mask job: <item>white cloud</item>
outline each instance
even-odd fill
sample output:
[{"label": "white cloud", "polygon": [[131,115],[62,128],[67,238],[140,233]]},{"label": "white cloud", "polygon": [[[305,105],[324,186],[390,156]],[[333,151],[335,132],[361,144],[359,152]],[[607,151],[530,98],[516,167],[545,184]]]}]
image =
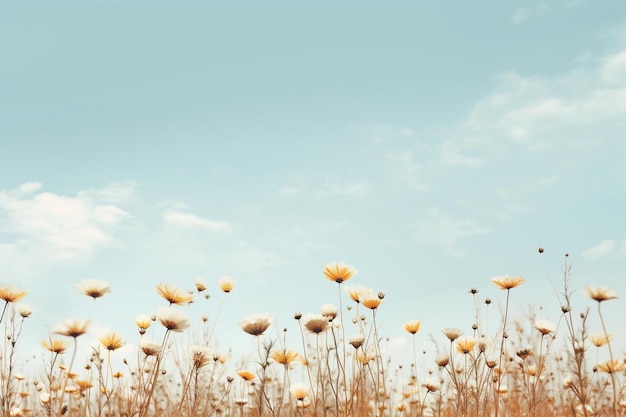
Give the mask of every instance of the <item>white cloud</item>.
[{"label": "white cloud", "polygon": [[551,7],[544,3],[540,3],[532,7],[518,8],[513,14],[511,18],[514,24],[520,24],[532,18],[541,18],[545,16],[551,12]]},{"label": "white cloud", "polygon": [[127,211],[115,205],[99,203],[97,199],[87,198],[79,193],[76,197],[65,196],[48,192],[35,193],[43,187],[38,183],[25,183],[16,190],[0,191],[0,215],[0,230],[13,239],[0,250],[0,257],[4,262],[19,263],[21,259],[30,259],[32,263],[44,261],[63,262],[89,260],[98,250],[119,244],[114,235],[119,225],[132,217]]},{"label": "white cloud", "polygon": [[626,255],[626,241],[620,242],[610,239],[606,239],[589,248],[582,253],[583,257],[592,261],[601,259],[609,257],[622,256]]},{"label": "white cloud", "polygon": [[441,146],[439,156],[440,160],[443,164],[451,166],[474,167],[480,166],[484,163],[485,159],[484,157],[473,157],[462,153],[462,151],[458,143],[451,140],[445,140]]},{"label": "white cloud", "polygon": [[369,187],[367,183],[363,182],[359,182],[345,183],[344,184],[332,182],[327,184],[325,188],[317,191],[316,196],[322,198],[337,196],[360,196],[366,193]]},{"label": "white cloud", "polygon": [[430,191],[431,187],[425,181],[426,175],[423,171],[421,165],[416,162],[413,150],[401,150],[390,152],[384,155],[383,161],[386,171],[392,180],[407,186],[412,189],[422,192]]},{"label": "white cloud", "polygon": [[285,187],[280,188],[279,191],[281,194],[290,195],[294,195],[301,194],[303,190],[302,188],[285,186]]},{"label": "white cloud", "polygon": [[190,213],[172,210],[166,210],[163,214],[163,219],[167,224],[178,227],[192,229],[198,229],[216,232],[221,232],[230,230],[231,227],[229,223],[224,221],[216,221],[200,217]]}]

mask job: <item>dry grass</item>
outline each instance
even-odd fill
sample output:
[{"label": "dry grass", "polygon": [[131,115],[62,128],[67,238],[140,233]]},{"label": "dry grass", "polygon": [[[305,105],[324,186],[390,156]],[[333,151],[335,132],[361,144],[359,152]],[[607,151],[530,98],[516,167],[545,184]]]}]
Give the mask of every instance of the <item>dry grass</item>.
[{"label": "dry grass", "polygon": [[[264,315],[243,317],[239,327],[251,337],[249,362],[232,364],[227,356],[215,350],[214,332],[222,306],[235,286],[231,278],[219,280],[224,296],[214,323],[203,317],[202,343],[185,346],[183,334],[192,331],[184,306],[195,297],[202,297],[208,284],[197,280],[193,294],[168,284],[159,284],[154,295],[163,297],[164,307],[153,316],[137,316],[137,350],[133,361],[124,360],[124,371],[114,370],[110,355],[127,343],[114,331],[101,336],[98,349],[88,346],[81,340],[89,325],[87,318],[63,322],[53,333],[44,337],[41,345],[46,353],[45,365],[28,375],[19,375],[15,368],[20,346],[20,334],[31,313],[18,303],[27,293],[11,287],[0,288],[0,300],[5,301],[0,320],[5,329],[0,360],[0,415],[5,416],[63,416],[192,417],[371,416],[446,417],[521,416],[538,417],[583,416],[623,416],[626,403],[624,357],[614,355],[609,332],[604,325],[603,306],[617,296],[606,288],[587,288],[587,292],[598,308],[577,313],[571,303],[570,268],[566,260],[558,295],[562,313],[556,324],[542,319],[531,312],[520,317],[508,312],[517,287],[525,283],[522,277],[498,277],[491,280],[502,292],[503,312],[493,312],[491,299],[480,300],[477,289],[470,290],[476,316],[467,331],[447,327],[433,342],[439,351],[430,367],[418,367],[415,334],[420,331],[421,322],[411,317],[404,318],[404,328],[411,339],[411,362],[396,367],[386,355],[385,340],[377,324],[377,314],[384,314],[385,294],[345,283],[357,273],[351,266],[337,263],[327,265],[323,271],[330,292],[336,284],[338,308],[326,303],[318,314],[294,314],[301,340],[300,346],[289,346],[285,337],[274,339],[266,335],[272,319]],[[79,291],[92,298],[109,297],[108,283],[92,279],[78,284]],[[595,313],[602,326],[601,333],[589,335],[588,316]],[[91,354],[86,362],[76,353],[85,350]],[[608,354],[609,360],[598,363],[598,353]]]}]

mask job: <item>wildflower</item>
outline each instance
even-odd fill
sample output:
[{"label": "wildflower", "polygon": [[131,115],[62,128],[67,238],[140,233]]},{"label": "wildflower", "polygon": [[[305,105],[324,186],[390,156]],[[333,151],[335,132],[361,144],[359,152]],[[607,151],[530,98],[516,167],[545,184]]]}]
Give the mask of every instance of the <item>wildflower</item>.
[{"label": "wildflower", "polygon": [[504,290],[509,290],[518,286],[524,283],[525,279],[519,276],[515,277],[503,276],[499,276],[492,279],[492,282],[498,287]]},{"label": "wildflower", "polygon": [[238,398],[234,401],[236,405],[243,406],[247,404],[248,402],[248,400],[244,398]]},{"label": "wildflower", "polygon": [[615,291],[605,287],[598,286],[594,287],[588,286],[585,290],[586,295],[592,299],[600,303],[601,302],[610,300],[618,298],[617,294]]},{"label": "wildflower", "polygon": [[146,330],[150,327],[152,323],[152,317],[146,314],[141,314],[135,317],[135,323],[141,332]]},{"label": "wildflower", "polygon": [[239,325],[243,331],[251,335],[256,336],[260,336],[270,327],[271,323],[271,318],[267,313],[262,314],[250,315],[240,320]]},{"label": "wildflower", "polygon": [[452,342],[462,335],[463,333],[460,329],[454,328],[445,328],[441,330],[447,338]]},{"label": "wildflower", "polygon": [[466,354],[471,353],[474,349],[476,345],[476,340],[472,338],[461,338],[463,339],[458,339],[456,343],[457,345],[456,347],[458,352],[461,353]]},{"label": "wildflower", "polygon": [[328,328],[329,322],[328,318],[320,314],[308,314],[304,316],[303,321],[304,326],[309,332],[317,334],[324,332]]},{"label": "wildflower", "polygon": [[230,293],[233,289],[235,285],[235,281],[229,276],[224,276],[218,279],[218,286],[219,284],[221,290],[225,293]]},{"label": "wildflower", "polygon": [[360,296],[363,292],[372,291],[366,287],[359,285],[347,285],[349,286],[345,286],[344,290],[351,300],[357,303],[359,303]]},{"label": "wildflower", "polygon": [[105,281],[98,279],[85,279],[76,285],[77,289],[82,293],[94,299],[99,298],[103,296],[110,291],[110,285]]},{"label": "wildflower", "polygon": [[110,351],[114,351],[124,346],[125,343],[121,336],[116,332],[108,332],[99,338],[99,340],[106,349]]},{"label": "wildflower", "polygon": [[80,392],[83,392],[93,387],[93,385],[90,381],[86,380],[76,380],[75,383],[77,387]]},{"label": "wildflower", "polygon": [[86,319],[73,319],[71,320],[67,320],[60,324],[54,332],[61,335],[75,338],[80,336],[86,332],[89,325],[90,321]]},{"label": "wildflower", "polygon": [[241,370],[237,371],[237,373],[243,380],[247,381],[251,381],[255,378],[255,374],[249,371],[244,369],[245,370]]},{"label": "wildflower", "polygon": [[18,314],[23,318],[28,318],[30,317],[32,313],[32,309],[28,305],[21,303],[17,303],[16,306]]},{"label": "wildflower", "polygon": [[5,286],[0,288],[0,299],[5,301],[7,303],[13,303],[23,298],[27,295],[27,291],[21,291],[10,286]]},{"label": "wildflower", "polygon": [[177,288],[168,284],[160,284],[156,286],[156,288],[159,294],[172,305],[173,304],[179,305],[183,305],[191,302],[193,298],[192,294],[184,292]]},{"label": "wildflower", "polygon": [[349,337],[349,343],[356,349],[357,349],[361,346],[364,341],[364,335],[362,334],[355,334]]},{"label": "wildflower", "polygon": [[118,371],[114,373],[113,372],[112,376],[114,379],[118,379],[122,378],[124,374],[122,373],[124,372]]},{"label": "wildflower", "polygon": [[563,388],[568,389],[566,388],[571,388],[575,385],[574,384],[572,376],[568,375],[563,379]]},{"label": "wildflower", "polygon": [[67,347],[67,343],[63,340],[57,339],[51,339],[49,340],[43,340],[41,343],[42,347],[47,350],[54,353],[58,354],[62,354],[66,351]]},{"label": "wildflower", "polygon": [[421,326],[421,322],[418,320],[414,320],[410,321],[407,321],[403,326],[406,331],[411,334],[415,334],[419,331]]},{"label": "wildflower", "polygon": [[213,351],[208,347],[196,345],[191,345],[189,349],[191,355],[193,366],[196,368],[201,368],[208,364],[213,359],[214,355]]},{"label": "wildflower", "polygon": [[396,406],[396,410],[401,413],[405,411],[407,408],[407,406],[405,402],[401,402]]},{"label": "wildflower", "polygon": [[139,344],[139,346],[143,353],[147,356],[154,356],[159,355],[162,349],[161,345],[154,341],[149,339],[142,339]]},{"label": "wildflower", "polygon": [[588,338],[594,346],[599,347],[600,347],[609,343],[612,339],[612,335],[608,334],[609,335],[602,334],[598,334],[596,335],[592,335]]},{"label": "wildflower", "polygon": [[536,320],[534,324],[535,324],[535,329],[537,329],[542,335],[546,335],[554,332],[555,330],[555,324],[547,320]]},{"label": "wildflower", "polygon": [[304,409],[312,405],[310,398],[309,397],[305,397],[302,401],[297,401],[297,407],[301,409]]},{"label": "wildflower", "polygon": [[207,285],[206,281],[201,278],[197,278],[195,282],[195,285],[198,292],[201,292],[206,290],[207,289]]},{"label": "wildflower", "polygon": [[429,392],[434,392],[438,391],[440,387],[440,383],[436,380],[431,378],[427,378],[422,384],[427,390]]},{"label": "wildflower", "polygon": [[272,359],[279,364],[287,366],[291,364],[295,360],[298,358],[298,353],[290,350],[284,349],[278,349],[280,350],[275,350],[271,352],[270,357]]},{"label": "wildflower", "polygon": [[189,323],[187,318],[179,311],[172,307],[165,308],[160,308],[159,311],[158,318],[162,325],[169,330],[180,333],[189,327]]},{"label": "wildflower", "polygon": [[302,401],[308,396],[309,392],[309,388],[305,383],[301,382],[295,382],[297,383],[293,383],[290,387],[290,391],[297,401]]},{"label": "wildflower", "polygon": [[444,352],[440,352],[435,358],[435,364],[436,362],[438,366],[443,367],[447,366],[449,362],[449,358],[448,354]]},{"label": "wildflower", "polygon": [[336,317],[338,313],[337,307],[331,304],[325,304],[321,306],[321,314],[325,317],[330,321],[334,320]]},{"label": "wildflower", "polygon": [[377,355],[376,354],[375,347],[373,346],[369,346],[365,351],[361,350],[358,351],[356,357],[359,362],[364,365],[368,364],[371,361],[375,359]]},{"label": "wildflower", "polygon": [[597,369],[603,372],[611,374],[612,373],[621,371],[625,369],[626,369],[626,365],[623,360],[618,360],[610,361],[611,360],[603,362],[597,364]]},{"label": "wildflower", "polygon": [[11,409],[9,415],[11,417],[21,417],[25,416],[25,414],[22,409],[15,407]]},{"label": "wildflower", "polygon": [[45,404],[49,403],[51,398],[50,393],[46,392],[41,392],[39,395],[39,399],[42,404]]},{"label": "wildflower", "polygon": [[350,265],[343,263],[334,262],[325,266],[323,272],[327,279],[334,281],[340,284],[350,279],[357,271]]},{"label": "wildflower", "polygon": [[364,292],[359,295],[359,302],[364,306],[369,309],[374,310],[378,308],[382,301],[382,300],[377,294],[370,290],[371,291]]}]

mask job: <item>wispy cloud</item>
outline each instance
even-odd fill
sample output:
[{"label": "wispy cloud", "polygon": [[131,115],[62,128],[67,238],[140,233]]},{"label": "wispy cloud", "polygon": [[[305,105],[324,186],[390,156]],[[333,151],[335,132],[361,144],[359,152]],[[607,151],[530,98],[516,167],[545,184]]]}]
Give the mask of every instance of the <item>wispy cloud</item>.
[{"label": "wispy cloud", "polygon": [[512,22],[517,25],[522,23],[530,19],[535,18],[541,18],[545,16],[551,12],[550,6],[544,3],[540,3],[531,7],[527,7],[519,8],[514,12],[511,18]]},{"label": "wispy cloud", "polygon": [[231,226],[228,222],[211,220],[190,213],[172,210],[166,210],[163,214],[163,219],[165,223],[169,225],[187,229],[196,229],[217,232],[222,232],[230,230]]},{"label": "wispy cloud", "polygon": [[609,257],[626,256],[626,241],[619,242],[611,239],[607,239],[600,242],[585,250],[582,254],[586,259],[592,260],[597,260]]},{"label": "wispy cloud", "polygon": [[430,191],[431,187],[426,180],[427,176],[423,169],[423,166],[417,162],[413,150],[409,149],[392,151],[385,154],[383,158],[383,163],[386,171],[391,180],[399,183],[417,191],[424,192]]},{"label": "wispy cloud", "polygon": [[316,192],[316,196],[320,198],[324,198],[336,196],[361,196],[365,194],[369,188],[369,185],[365,182],[352,182],[342,183],[329,181],[329,182],[325,187],[321,189]]}]

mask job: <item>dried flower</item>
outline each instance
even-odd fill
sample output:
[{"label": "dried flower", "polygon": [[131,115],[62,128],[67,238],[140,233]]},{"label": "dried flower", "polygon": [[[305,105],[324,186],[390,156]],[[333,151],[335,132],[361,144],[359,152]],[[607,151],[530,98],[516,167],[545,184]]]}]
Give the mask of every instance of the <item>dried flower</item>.
[{"label": "dried flower", "polygon": [[196,290],[199,292],[202,292],[206,290],[207,288],[207,284],[205,280],[201,278],[197,278],[195,281]]},{"label": "dried flower", "polygon": [[309,394],[309,388],[305,383],[301,382],[295,382],[297,383],[293,383],[290,387],[290,391],[294,397],[297,401],[303,401]]},{"label": "dried flower", "polygon": [[420,320],[412,320],[404,323],[404,328],[407,332],[411,334],[415,334],[420,330],[421,324]]},{"label": "dried flower", "polygon": [[592,299],[600,303],[601,302],[610,300],[618,298],[617,293],[613,290],[606,287],[598,286],[593,287],[588,285],[585,289],[586,295]]},{"label": "dried flower", "polygon": [[153,340],[144,338],[140,341],[139,346],[143,353],[147,356],[155,356],[159,354],[162,350],[162,348],[160,344]]},{"label": "dried flower", "polygon": [[456,328],[445,328],[441,330],[447,338],[452,342],[462,335],[463,333],[460,329]]},{"label": "dried flower", "polygon": [[204,346],[196,345],[190,345],[189,349],[192,361],[194,367],[199,369],[205,366],[210,363],[213,359],[215,355],[213,351],[209,348]]},{"label": "dried flower", "polygon": [[5,301],[7,303],[12,303],[18,301],[26,296],[28,292],[19,290],[11,286],[0,287],[0,299]]},{"label": "dried flower", "polygon": [[267,313],[262,314],[250,315],[240,320],[239,325],[243,331],[251,335],[256,336],[260,336],[270,327],[271,323],[271,318]]},{"label": "dried flower", "polygon": [[251,381],[255,378],[255,374],[249,371],[250,370],[245,370],[241,370],[237,371],[237,373],[243,380],[247,381]]},{"label": "dried flower", "polygon": [[172,331],[180,333],[189,327],[189,323],[187,318],[178,310],[173,307],[168,307],[164,308],[159,309],[158,319],[163,326]]},{"label": "dried flower", "polygon": [[608,374],[621,371],[625,369],[626,369],[626,365],[623,360],[616,360],[612,361],[608,360],[609,361],[602,362],[597,364],[597,369]]},{"label": "dried flower", "polygon": [[336,317],[338,313],[337,307],[331,304],[325,304],[321,306],[321,314],[325,317],[330,321],[334,320]]},{"label": "dried flower", "polygon": [[224,276],[218,279],[218,286],[219,284],[221,290],[226,293],[230,293],[233,289],[234,288],[236,283],[235,282],[230,276]]},{"label": "dried flower", "polygon": [[114,351],[124,346],[125,343],[121,336],[116,332],[107,332],[106,334],[102,335],[99,339],[104,348],[110,351]]},{"label": "dried flower", "polygon": [[598,334],[596,335],[592,335],[588,338],[594,346],[599,347],[600,347],[609,343],[612,339],[612,335],[608,334],[609,335],[602,334]]},{"label": "dried flower", "polygon": [[173,304],[179,305],[183,305],[188,303],[192,301],[193,295],[188,293],[168,284],[160,284],[156,286],[156,288],[159,294],[172,305]]},{"label": "dried flower", "polygon": [[514,277],[504,276],[499,276],[492,279],[492,282],[498,287],[504,290],[509,290],[518,286],[524,283],[525,279],[519,276]]},{"label": "dried flower", "polygon": [[43,340],[41,343],[42,347],[47,350],[53,353],[58,354],[62,354],[66,351],[67,347],[67,343],[63,340],[57,339],[50,339],[48,340]]},{"label": "dried flower", "polygon": [[320,314],[308,314],[303,317],[303,325],[309,332],[317,334],[324,332],[328,328],[329,322],[328,318]]},{"label": "dried flower", "polygon": [[60,324],[54,332],[61,335],[75,338],[80,336],[86,332],[89,325],[90,321],[86,319],[73,319],[71,320],[67,320]]},{"label": "dried flower", "polygon": [[343,263],[334,262],[325,266],[323,272],[327,279],[334,281],[340,284],[350,279],[357,271],[350,265]]},{"label": "dried flower", "polygon": [[471,353],[474,349],[476,345],[476,340],[473,338],[461,338],[456,341],[456,347],[458,352],[464,354],[466,354]]},{"label": "dried flower", "polygon": [[354,334],[349,337],[349,344],[353,346],[356,350],[357,349],[361,346],[364,341],[364,335],[362,334]]},{"label": "dried flower", "polygon": [[298,353],[290,350],[284,349],[278,349],[280,350],[275,350],[271,352],[270,357],[272,359],[279,364],[287,366],[289,365],[299,357]]},{"label": "dried flower", "polygon": [[556,328],[554,323],[551,322],[547,320],[536,320],[535,323],[535,329],[537,329],[542,335],[546,335],[554,332]]},{"label": "dried flower", "polygon": [[77,284],[76,286],[79,291],[80,292],[94,299],[99,298],[103,296],[110,291],[110,285],[105,281],[98,279],[85,279]]}]

